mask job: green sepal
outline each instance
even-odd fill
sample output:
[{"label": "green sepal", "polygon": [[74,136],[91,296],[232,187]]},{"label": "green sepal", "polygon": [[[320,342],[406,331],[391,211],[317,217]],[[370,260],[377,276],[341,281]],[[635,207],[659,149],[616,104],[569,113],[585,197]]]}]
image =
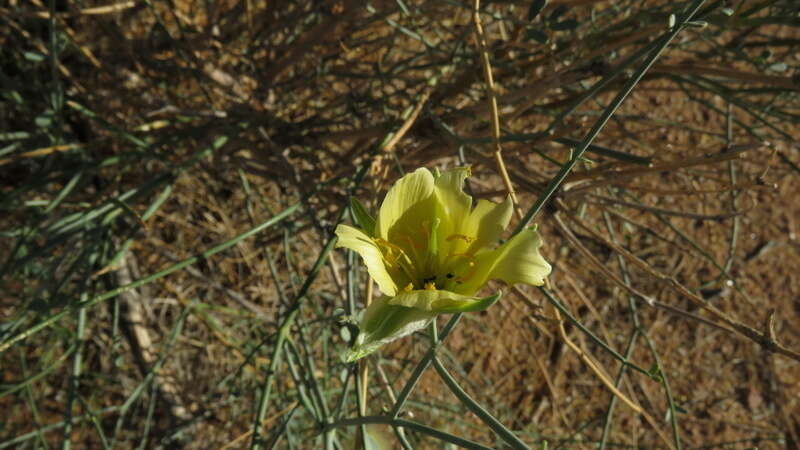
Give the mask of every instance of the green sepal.
[{"label": "green sepal", "polygon": [[444,313],[471,312],[478,312],[486,310],[501,298],[503,292],[498,292],[497,294],[479,299],[469,304],[459,305],[454,305],[451,307],[445,307],[438,309],[439,312]]},{"label": "green sepal", "polygon": [[433,312],[387,304],[390,297],[381,297],[374,302],[367,309],[359,326],[360,331],[354,346],[343,353],[342,358],[345,362],[352,362],[370,354],[383,345],[406,336],[426,327],[437,314]]},{"label": "green sepal", "polygon": [[485,310],[502,297],[502,292],[483,298],[469,297],[445,291],[434,291],[418,290],[404,293],[394,297],[382,297],[368,307],[359,326],[360,330],[354,346],[342,354],[342,359],[346,362],[353,362],[370,354],[382,346],[424,328],[440,313],[476,312]]},{"label": "green sepal", "polygon": [[351,212],[355,221],[358,225],[368,236],[373,237],[375,236],[375,229],[376,221],[356,197],[351,197],[350,204],[351,208]]},{"label": "green sepal", "polygon": [[501,297],[502,291],[492,296],[481,298],[463,295],[444,290],[412,290],[414,291],[403,292],[394,297],[387,299],[388,305],[395,305],[422,311],[426,311],[438,314],[441,313],[450,313],[483,311],[496,302]]}]

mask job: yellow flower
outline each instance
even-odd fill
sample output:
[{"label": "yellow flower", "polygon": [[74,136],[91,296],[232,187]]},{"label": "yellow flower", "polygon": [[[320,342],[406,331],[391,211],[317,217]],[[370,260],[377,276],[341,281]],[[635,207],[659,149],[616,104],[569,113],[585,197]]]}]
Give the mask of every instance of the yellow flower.
[{"label": "yellow flower", "polygon": [[352,249],[361,256],[371,277],[375,280],[384,296],[368,307],[359,326],[360,331],[354,346],[346,356],[347,361],[354,361],[376,350],[379,346],[423,328],[439,313],[479,311],[486,309],[500,297],[500,293],[490,297],[478,298],[474,296],[489,279],[501,279],[509,284],[520,283],[542,285],[551,268],[539,253],[541,240],[535,228],[525,229],[497,248],[493,248],[508,225],[513,212],[510,198],[499,204],[480,199],[473,209],[473,199],[463,191],[463,181],[470,173],[469,168],[459,168],[439,173],[422,168],[399,179],[388,192],[380,208],[377,220],[373,221],[356,201],[354,210],[363,230],[344,225],[337,226],[338,246]]}]

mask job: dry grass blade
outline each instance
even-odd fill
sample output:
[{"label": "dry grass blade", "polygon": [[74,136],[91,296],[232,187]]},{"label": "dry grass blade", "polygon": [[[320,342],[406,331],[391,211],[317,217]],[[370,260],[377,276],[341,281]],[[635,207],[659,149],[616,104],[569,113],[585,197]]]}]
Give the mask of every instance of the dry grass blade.
[{"label": "dry grass blade", "polygon": [[[232,448],[241,446],[333,450],[356,447],[362,425],[390,447],[439,448],[445,442],[483,450],[505,441],[520,448],[705,447],[790,447],[798,442],[800,279],[800,202],[798,54],[800,33],[794,0],[748,2],[535,0],[523,2],[378,1],[290,2],[117,1],[85,3],[35,0],[5,2],[0,9],[0,364],[1,448]],[[535,218],[553,271],[543,291],[491,282],[482,294],[509,293],[487,311],[451,316],[439,335],[419,333],[381,347],[360,370],[341,362],[370,297],[370,282],[358,256],[339,252],[330,241],[353,196],[364,200],[366,213],[375,213],[389,185],[422,165],[430,169],[470,166],[469,195],[496,203],[511,195],[520,229]],[[429,367],[433,356],[447,362],[448,386]],[[568,325],[545,312],[553,304]],[[561,292],[573,301],[563,303],[550,293]],[[143,276],[129,273],[135,260]]]},{"label": "dry grass blade", "polygon": [[[800,362],[800,353],[785,347],[776,340],[772,328],[768,323],[763,332],[757,330],[741,322],[730,317],[701,297],[692,292],[674,278],[664,274],[655,269],[649,264],[627,250],[615,244],[587,226],[578,220],[574,220],[582,229],[606,245],[652,277],[659,280],[683,297],[689,299],[695,304],[711,314],[715,318],[737,332],[738,334],[755,342],[767,350]],[[774,319],[770,315],[769,324]]]},{"label": "dry grass blade", "polygon": [[494,147],[493,153],[499,174],[500,174],[507,192],[511,199],[518,218],[522,217],[521,209],[519,208],[516,193],[508,174],[502,154],[502,147],[500,141],[500,121],[497,100],[492,72],[492,68],[488,50],[487,40],[483,28],[480,15],[480,0],[474,0],[472,14],[475,31],[475,39],[480,55],[481,64],[484,76],[487,96],[489,104],[492,127],[492,136]]}]

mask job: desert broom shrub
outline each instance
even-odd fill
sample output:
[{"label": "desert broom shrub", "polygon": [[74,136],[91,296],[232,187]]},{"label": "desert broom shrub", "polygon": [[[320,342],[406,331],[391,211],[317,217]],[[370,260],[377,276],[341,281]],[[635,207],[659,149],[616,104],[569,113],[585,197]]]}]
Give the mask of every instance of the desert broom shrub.
[{"label": "desert broom shrub", "polygon": [[[383,447],[547,448],[792,446],[798,444],[797,384],[796,277],[797,107],[798,25],[795,2],[638,1],[408,2],[299,2],[62,4],[13,2],[0,9],[0,334],[0,448],[326,448]],[[509,234],[487,233],[483,253],[499,251],[529,236],[527,256],[540,270],[535,279],[522,279],[480,264],[481,249],[455,263],[415,260],[388,279],[359,259],[368,249],[353,241],[352,221],[365,231],[392,183],[422,174],[454,177],[452,167],[473,168],[454,197],[500,208],[513,229]],[[469,246],[471,221],[438,211],[452,203],[443,202],[415,221],[428,233],[419,250],[445,257]],[[363,312],[391,307],[425,309],[414,322],[397,321],[375,337]],[[401,256],[391,232],[378,252],[384,264]],[[456,276],[475,283],[458,292]]]}]

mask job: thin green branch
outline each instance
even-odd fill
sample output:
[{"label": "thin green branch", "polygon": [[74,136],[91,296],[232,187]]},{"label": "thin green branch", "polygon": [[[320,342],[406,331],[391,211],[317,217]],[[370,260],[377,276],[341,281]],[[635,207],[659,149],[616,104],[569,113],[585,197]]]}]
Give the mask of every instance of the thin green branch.
[{"label": "thin green branch", "polygon": [[[232,239],[217,245],[195,256],[191,257],[153,274],[94,297],[86,301],[75,304],[74,308],[87,308],[118,295],[129,290],[138,288],[212,256],[235,245],[240,242],[274,225],[294,213],[299,207],[299,203],[289,207],[282,212],[250,230]],[[68,308],[47,318],[26,330],[0,343],[0,355],[13,345],[49,327],[71,312],[72,308]]]},{"label": "thin green branch", "polygon": [[624,86],[593,126],[587,135],[573,153],[572,157],[550,181],[534,204],[523,217],[514,231],[515,234],[527,227],[560,186],[594,140],[612,116],[652,65],[678,33],[682,30],[684,25],[692,19],[705,0],[695,0],[677,26],[657,40],[658,44],[650,53],[642,64]]},{"label": "thin green branch", "polygon": [[[268,408],[273,381],[277,371],[277,365],[282,358],[283,346],[301,308],[307,299],[307,295],[313,282],[314,282],[322,267],[327,261],[328,256],[333,249],[337,240],[334,234],[328,241],[319,254],[316,261],[296,295],[279,328],[276,341],[270,361],[269,371],[262,385],[256,415],[252,429],[251,450],[261,449],[260,428]],[[361,184],[367,172],[372,159],[368,159],[358,169],[351,185],[351,189]],[[348,211],[346,204],[340,208],[335,224],[341,223]],[[383,142],[391,138],[387,136]]]},{"label": "thin green branch", "polygon": [[458,313],[453,315],[443,329],[438,338],[438,345],[431,347],[426,354],[417,365],[398,396],[394,406],[390,414],[393,417],[397,417],[421,376],[431,363],[436,354],[438,347],[444,340],[461,319],[462,313]]},{"label": "thin green branch", "polygon": [[516,450],[529,450],[528,446],[512,432],[496,419],[461,388],[456,381],[443,366],[435,355],[432,361],[435,369],[445,383],[451,391],[461,402],[493,431],[506,443]]},{"label": "thin green branch", "polygon": [[576,326],[583,332],[593,341],[599,345],[621,363],[651,378],[652,378],[652,373],[631,362],[609,346],[595,335],[571,314],[567,308],[557,299],[551,291],[543,287],[539,287],[540,292],[544,294],[548,301],[563,314],[567,317],[568,320]]}]

